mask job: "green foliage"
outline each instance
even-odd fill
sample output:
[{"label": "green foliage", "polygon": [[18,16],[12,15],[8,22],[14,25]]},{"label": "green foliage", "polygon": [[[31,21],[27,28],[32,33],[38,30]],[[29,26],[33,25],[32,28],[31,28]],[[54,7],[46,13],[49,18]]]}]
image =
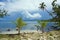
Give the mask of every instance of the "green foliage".
[{"label": "green foliage", "polygon": [[17,18],[17,20],[13,23],[17,25],[16,26],[18,29],[18,33],[20,36],[20,29],[27,24],[21,19],[23,18]]},{"label": "green foliage", "polygon": [[41,27],[44,27],[42,28],[47,27],[45,26],[49,23],[45,21],[37,21],[39,25],[40,23]]},{"label": "green foliage", "polygon": [[43,9],[44,11],[46,4],[45,6],[44,2],[41,3],[39,8]]},{"label": "green foliage", "polygon": [[0,17],[3,17],[7,15],[7,11],[5,9],[1,10],[0,8]]},{"label": "green foliage", "polygon": [[58,0],[53,0],[52,5],[53,6],[55,6],[55,2]]},{"label": "green foliage", "polygon": [[57,15],[52,19],[52,21],[57,22],[58,22],[57,25],[60,26],[60,5],[55,3],[57,0],[55,0],[52,2],[52,6],[53,14]]},{"label": "green foliage", "polygon": [[21,19],[23,18],[17,18],[16,23],[17,27],[20,28],[21,28],[27,24]]},{"label": "green foliage", "polygon": [[44,33],[44,28],[47,26],[48,22],[49,21],[41,21],[39,20],[37,21],[38,25],[34,25],[37,27],[37,32],[39,28],[40,29],[41,28],[42,29],[42,33]]},{"label": "green foliage", "polygon": [[53,17],[52,12],[50,12],[46,9],[46,6],[44,2],[42,2],[41,4],[40,2],[40,7],[39,8],[46,11],[48,13],[50,14],[49,15]]}]

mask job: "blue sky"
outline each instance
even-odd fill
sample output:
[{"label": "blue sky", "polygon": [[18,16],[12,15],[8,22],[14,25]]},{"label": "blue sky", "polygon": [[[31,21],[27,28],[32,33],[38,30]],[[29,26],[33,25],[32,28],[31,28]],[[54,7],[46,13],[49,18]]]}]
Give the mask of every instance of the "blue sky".
[{"label": "blue sky", "polygon": [[[20,16],[24,19],[25,19],[29,20],[27,19],[31,20],[42,19],[48,19],[52,17],[48,14],[48,13],[44,11],[44,12],[37,7],[39,7],[39,3],[44,2],[45,2],[45,3],[48,7],[46,8],[50,11],[51,11],[51,7],[50,2],[51,4],[52,0],[0,0],[0,6],[1,4],[3,9],[4,7],[7,11],[8,9],[8,14],[12,15],[10,16],[13,20],[14,17],[19,15],[20,18]],[[60,2],[60,1],[58,0],[57,4],[58,3]],[[21,16],[21,15],[22,15],[23,16]]]}]

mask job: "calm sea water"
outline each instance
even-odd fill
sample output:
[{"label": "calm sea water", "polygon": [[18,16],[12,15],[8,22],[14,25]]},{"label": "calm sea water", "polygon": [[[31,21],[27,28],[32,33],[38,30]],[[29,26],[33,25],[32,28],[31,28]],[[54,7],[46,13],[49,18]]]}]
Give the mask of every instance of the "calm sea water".
[{"label": "calm sea water", "polygon": [[[4,31],[8,29],[15,30],[16,29],[16,25],[12,22],[6,21],[0,21],[0,30]],[[36,26],[37,22],[35,21],[24,21],[28,24],[21,29],[22,30],[36,30],[35,24]]]},{"label": "calm sea water", "polygon": [[[9,29],[12,30],[16,30],[16,25],[11,21],[7,21],[3,20],[5,21],[0,21],[0,31],[5,31]],[[38,21],[24,21],[28,24],[21,29],[22,30],[35,30],[38,29],[34,26],[39,23],[36,22]],[[52,27],[50,26],[54,25],[52,23],[48,23],[48,24],[44,30],[46,31],[52,30]],[[48,30],[48,29],[49,29],[50,30]]]}]

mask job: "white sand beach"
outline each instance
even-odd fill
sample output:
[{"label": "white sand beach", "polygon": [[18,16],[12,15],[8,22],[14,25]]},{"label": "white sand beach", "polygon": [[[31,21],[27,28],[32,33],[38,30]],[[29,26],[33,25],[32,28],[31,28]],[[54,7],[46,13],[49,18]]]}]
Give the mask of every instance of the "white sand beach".
[{"label": "white sand beach", "polygon": [[[31,33],[36,32],[41,33],[41,31],[33,30],[21,30],[20,34],[21,33]],[[19,32],[17,31],[2,31],[4,32],[0,32],[0,34],[17,34]]]}]

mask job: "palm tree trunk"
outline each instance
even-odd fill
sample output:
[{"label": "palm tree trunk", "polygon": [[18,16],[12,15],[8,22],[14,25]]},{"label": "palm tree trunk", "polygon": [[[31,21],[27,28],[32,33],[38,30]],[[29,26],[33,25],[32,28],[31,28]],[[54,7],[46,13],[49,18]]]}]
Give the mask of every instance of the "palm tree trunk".
[{"label": "palm tree trunk", "polygon": [[21,40],[20,28],[18,28],[18,39]]},{"label": "palm tree trunk", "polygon": [[44,33],[44,28],[42,26],[42,33]]},{"label": "palm tree trunk", "polygon": [[37,26],[37,30],[38,32],[38,28]]},{"label": "palm tree trunk", "polygon": [[42,26],[42,36],[43,40],[45,40],[44,37],[45,39],[44,34],[44,28]]},{"label": "palm tree trunk", "polygon": [[54,16],[48,11],[45,7],[45,11],[51,15],[53,18]]},{"label": "palm tree trunk", "polygon": [[20,36],[20,28],[18,28],[18,33]]}]

